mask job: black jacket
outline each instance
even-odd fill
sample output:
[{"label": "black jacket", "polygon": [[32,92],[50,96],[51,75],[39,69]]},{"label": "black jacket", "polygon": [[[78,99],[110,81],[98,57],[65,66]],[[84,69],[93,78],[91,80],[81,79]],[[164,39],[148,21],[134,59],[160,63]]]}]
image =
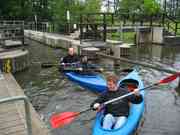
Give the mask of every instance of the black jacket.
[{"label": "black jacket", "polygon": [[[129,96],[120,100],[116,101],[105,106],[105,114],[108,114],[109,113],[113,115],[114,116],[126,116],[126,118],[129,114],[129,102],[136,104],[141,103],[143,99],[141,94],[140,96],[130,95],[132,96]],[[123,88],[124,89],[119,88],[118,90],[113,92],[111,91],[109,91],[107,92],[102,95],[91,104],[91,106],[92,108],[95,103],[103,103],[107,101],[115,98],[118,97],[122,96],[129,93],[128,91]]]},{"label": "black jacket", "polygon": [[78,55],[74,54],[75,55],[68,55],[62,58],[63,59],[59,62],[64,63],[73,63],[80,62],[80,57]]}]

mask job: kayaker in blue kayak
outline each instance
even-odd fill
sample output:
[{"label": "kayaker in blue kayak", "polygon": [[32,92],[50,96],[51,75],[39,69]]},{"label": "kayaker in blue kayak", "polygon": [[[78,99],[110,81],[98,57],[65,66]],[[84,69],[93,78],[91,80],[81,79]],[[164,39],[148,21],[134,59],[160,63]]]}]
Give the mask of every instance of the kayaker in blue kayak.
[{"label": "kayaker in blue kayak", "polygon": [[93,64],[89,63],[88,57],[86,56],[80,56],[75,53],[74,48],[70,47],[68,50],[68,55],[62,58],[61,57],[60,64],[61,66],[59,67],[59,71],[71,71],[71,70],[75,72],[77,72],[83,74],[89,74],[93,72],[93,71],[97,69],[98,71],[98,69],[101,70],[98,67]]},{"label": "kayaker in blue kayak", "polygon": [[74,48],[70,47],[69,49],[68,47],[68,55],[62,58],[61,57],[60,63],[65,63],[63,64],[72,63],[79,63],[80,62],[80,58],[75,52]]},{"label": "kayaker in blue kayak", "polygon": [[75,51],[73,47],[69,47],[71,48],[68,48],[68,54],[60,59],[60,65],[59,70],[60,72],[64,71],[62,72],[72,70],[76,70],[77,66],[78,68],[81,60],[80,57],[81,56],[78,56],[75,52]]},{"label": "kayaker in blue kayak", "polygon": [[[109,130],[112,129],[116,129],[121,127],[126,121],[129,114],[130,102],[136,104],[137,104],[141,103],[143,99],[142,94],[141,96],[138,90],[137,90],[135,94],[120,100],[107,105],[104,108],[104,113],[105,115],[102,123],[102,127]],[[101,108],[101,104],[114,98],[119,97],[128,93],[130,92],[124,88],[118,87],[118,80],[116,76],[115,75],[111,75],[107,77],[107,84],[108,90],[107,92],[103,94],[91,104],[91,108],[92,106],[93,110],[98,110],[98,112]]]}]

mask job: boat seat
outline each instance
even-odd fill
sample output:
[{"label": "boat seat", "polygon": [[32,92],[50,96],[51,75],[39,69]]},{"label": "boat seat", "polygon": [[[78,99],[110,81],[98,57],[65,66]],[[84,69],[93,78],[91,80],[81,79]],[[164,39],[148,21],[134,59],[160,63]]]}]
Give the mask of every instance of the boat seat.
[{"label": "boat seat", "polygon": [[126,79],[128,80],[125,80],[121,82],[119,87],[127,89],[130,93],[131,92],[135,89],[138,88],[138,82],[136,80],[130,79]]}]

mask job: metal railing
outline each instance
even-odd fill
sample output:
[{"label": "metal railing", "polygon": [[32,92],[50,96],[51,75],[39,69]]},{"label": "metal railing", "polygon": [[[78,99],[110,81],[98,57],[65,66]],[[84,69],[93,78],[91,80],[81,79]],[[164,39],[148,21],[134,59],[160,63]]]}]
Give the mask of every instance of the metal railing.
[{"label": "metal railing", "polygon": [[22,100],[24,101],[25,113],[26,122],[27,130],[28,135],[32,135],[32,125],[31,121],[30,108],[29,102],[27,97],[25,96],[16,96],[14,97],[7,97],[9,98],[0,99],[0,104],[11,102]]},{"label": "metal railing", "polygon": [[24,21],[14,21],[0,20],[0,43],[5,46],[5,40],[17,40],[21,41],[22,45],[24,45]]},{"label": "metal railing", "polygon": [[170,16],[167,16],[166,14],[164,22],[164,26],[168,31],[169,32],[170,32],[174,35],[176,36],[178,34],[180,34],[180,33],[177,32],[180,31],[180,21],[178,21],[174,18]]}]

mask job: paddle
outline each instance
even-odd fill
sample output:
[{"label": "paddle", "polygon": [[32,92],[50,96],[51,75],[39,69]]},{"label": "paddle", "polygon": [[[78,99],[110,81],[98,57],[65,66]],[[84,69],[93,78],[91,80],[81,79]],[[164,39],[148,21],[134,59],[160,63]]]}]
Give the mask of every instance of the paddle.
[{"label": "paddle", "polygon": [[[59,114],[55,114],[51,116],[50,121],[52,128],[56,128],[61,127],[65,125],[69,124],[78,116],[91,110],[91,108],[89,108],[85,110],[80,112],[64,112]],[[134,91],[127,94],[113,99],[105,102],[100,106],[104,106],[116,101],[122,99],[131,95],[135,93],[139,90],[140,91],[150,88],[154,86],[156,86],[162,84],[168,83],[174,80],[179,76],[180,76],[180,72],[175,74],[174,74],[167,77],[163,79],[158,82],[146,87],[142,89],[135,89]]]},{"label": "paddle", "polygon": [[79,65],[81,63],[52,63],[46,62],[48,63],[42,63],[41,66],[43,68],[58,67],[61,66],[69,66],[74,67]]},{"label": "paddle", "polygon": [[64,72],[65,71],[76,71],[74,72],[78,71],[80,72],[84,71],[87,72],[91,71],[98,72],[102,72],[105,70],[102,68],[98,68],[90,64],[85,65],[78,63],[65,63],[61,64],[51,63],[42,63],[41,66],[43,68],[58,67],[62,67],[62,71]]},{"label": "paddle", "polygon": [[[80,67],[82,66],[79,62],[78,64],[76,63],[68,63],[64,64],[50,63],[42,63],[41,66],[43,68],[59,67],[61,67],[64,69],[61,71],[76,71],[74,72],[78,71],[82,72],[83,71],[91,71],[98,72],[109,71],[113,71],[116,69],[112,69],[112,68],[110,69],[100,68],[98,68],[103,66],[101,65],[97,66],[94,64],[87,64],[87,70],[84,66],[84,68]],[[125,69],[117,70],[120,72],[126,72],[128,73],[132,71],[134,69],[127,68],[129,69]]]}]

